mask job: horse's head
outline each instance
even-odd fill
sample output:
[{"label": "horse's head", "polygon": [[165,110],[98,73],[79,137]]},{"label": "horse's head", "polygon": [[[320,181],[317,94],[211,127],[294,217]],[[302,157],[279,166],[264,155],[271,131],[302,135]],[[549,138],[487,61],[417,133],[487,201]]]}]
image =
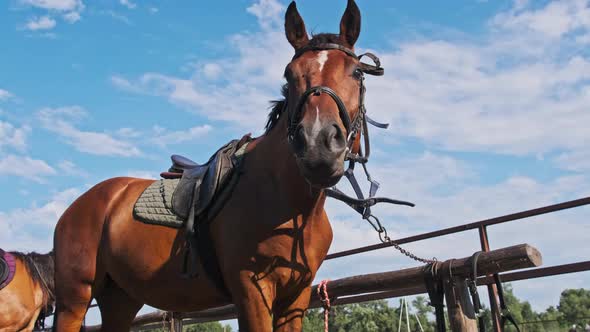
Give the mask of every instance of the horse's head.
[{"label": "horse's head", "polygon": [[361,21],[360,12],[354,0],[349,0],[346,10],[341,20],[339,34],[321,34],[309,39],[304,22],[297,10],[295,2],[291,3],[287,10],[285,18],[285,27],[286,37],[295,50],[295,58],[286,66],[285,75],[288,85],[289,142],[295,154],[298,166],[304,176],[311,184],[322,187],[328,187],[337,183],[344,173],[344,161],[350,149],[358,148],[355,127],[361,101],[362,73],[359,68],[359,60],[354,53],[354,45],[359,35]]}]

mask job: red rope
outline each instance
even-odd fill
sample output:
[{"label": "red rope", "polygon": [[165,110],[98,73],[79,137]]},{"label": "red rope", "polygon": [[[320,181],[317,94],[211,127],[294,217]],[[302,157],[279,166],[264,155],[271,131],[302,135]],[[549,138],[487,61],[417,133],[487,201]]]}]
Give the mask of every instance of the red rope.
[{"label": "red rope", "polygon": [[324,309],[324,332],[328,332],[329,322],[329,312],[331,307],[330,300],[328,293],[328,287],[327,287],[329,280],[322,280],[319,284],[317,289],[317,293]]}]

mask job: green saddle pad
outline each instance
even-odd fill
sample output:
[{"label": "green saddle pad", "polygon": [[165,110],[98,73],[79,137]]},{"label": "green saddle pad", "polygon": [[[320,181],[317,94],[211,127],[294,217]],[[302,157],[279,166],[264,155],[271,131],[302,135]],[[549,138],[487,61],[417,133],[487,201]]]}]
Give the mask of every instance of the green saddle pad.
[{"label": "green saddle pad", "polygon": [[133,212],[136,219],[145,223],[166,226],[174,228],[179,228],[183,226],[185,220],[176,215],[172,209],[172,197],[175,189],[181,179],[161,179],[156,181],[146,188],[134,205]]}]

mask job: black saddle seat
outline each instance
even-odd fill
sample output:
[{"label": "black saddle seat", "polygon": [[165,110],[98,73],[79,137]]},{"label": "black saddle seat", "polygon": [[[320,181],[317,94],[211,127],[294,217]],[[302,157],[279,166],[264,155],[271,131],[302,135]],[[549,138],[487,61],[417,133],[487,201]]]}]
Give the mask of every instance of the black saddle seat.
[{"label": "black saddle seat", "polygon": [[173,168],[176,170],[185,170],[192,169],[199,166],[199,164],[193,161],[186,157],[179,155],[173,154],[171,158],[173,164],[171,168]]},{"label": "black saddle seat", "polygon": [[181,179],[172,196],[172,210],[180,217],[186,219],[190,219],[190,215],[198,218],[209,206],[214,199],[218,192],[222,190],[226,181],[231,175],[236,165],[235,155],[238,150],[248,139],[241,140],[233,140],[225,145],[212,155],[210,159],[204,164],[200,165],[185,157],[174,155],[171,158],[173,162],[170,172],[175,171],[182,174]]}]

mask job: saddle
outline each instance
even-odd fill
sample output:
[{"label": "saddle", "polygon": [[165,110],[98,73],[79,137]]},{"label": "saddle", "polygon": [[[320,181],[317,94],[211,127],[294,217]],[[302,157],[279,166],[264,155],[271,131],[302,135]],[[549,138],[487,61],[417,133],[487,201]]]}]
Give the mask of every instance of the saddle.
[{"label": "saddle", "polygon": [[252,139],[249,134],[244,136],[239,140],[233,140],[223,146],[213,154],[205,164],[199,164],[185,157],[178,155],[171,155],[172,165],[168,171],[160,174],[165,179],[181,178],[172,195],[172,210],[176,215],[185,220],[186,237],[188,244],[183,270],[184,276],[196,277],[197,257],[201,257],[206,271],[218,285],[221,289],[225,288],[220,283],[220,279],[213,246],[208,236],[208,224],[221,209],[233,190],[239,176],[242,160],[248,144]]},{"label": "saddle", "polygon": [[7,262],[5,261],[4,256],[5,252],[1,249],[0,250],[0,284],[3,284],[4,282],[8,277],[10,270]]},{"label": "saddle", "polygon": [[14,277],[16,270],[16,265],[15,258],[10,253],[6,253],[4,250],[0,249],[0,290],[7,286],[11,282]]},{"label": "saddle", "polygon": [[172,165],[168,172],[161,175],[164,177],[180,177],[180,181],[173,193],[172,200],[172,209],[174,213],[190,222],[191,217],[200,217],[203,213],[209,207],[216,196],[223,188],[241,159],[246,142],[251,138],[248,134],[240,140],[233,140],[226,144],[213,154],[205,164],[200,165],[193,161],[185,157],[178,155],[171,155]]}]

